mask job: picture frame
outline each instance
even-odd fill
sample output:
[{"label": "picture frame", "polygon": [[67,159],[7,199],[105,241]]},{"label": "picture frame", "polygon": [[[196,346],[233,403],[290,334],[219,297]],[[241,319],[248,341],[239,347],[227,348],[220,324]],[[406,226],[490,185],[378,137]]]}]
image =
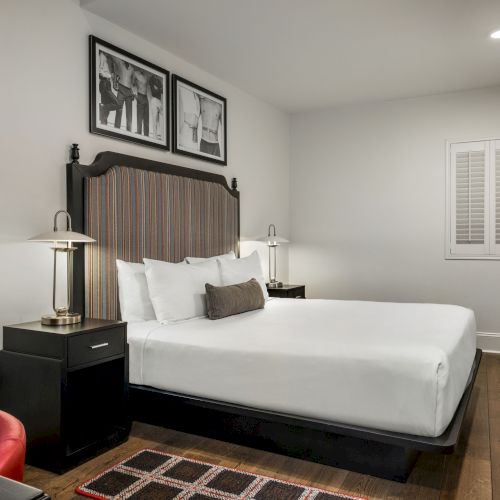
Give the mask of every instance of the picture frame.
[{"label": "picture frame", "polygon": [[170,103],[169,93],[170,73],[162,68],[94,36],[89,35],[90,67],[90,109],[89,116],[91,133],[97,134],[166,150],[170,149],[169,141],[170,133],[169,127]]},{"label": "picture frame", "polygon": [[177,75],[172,75],[172,129],[173,133],[172,152],[223,165],[227,165],[227,99]]}]

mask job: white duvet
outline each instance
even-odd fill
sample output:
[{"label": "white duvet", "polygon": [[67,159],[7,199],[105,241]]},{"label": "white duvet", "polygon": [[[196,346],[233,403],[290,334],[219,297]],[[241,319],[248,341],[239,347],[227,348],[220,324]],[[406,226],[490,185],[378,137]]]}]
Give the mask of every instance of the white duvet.
[{"label": "white duvet", "polygon": [[264,309],[213,321],[203,318],[166,326],[154,321],[128,324],[128,341],[130,345],[130,383],[136,384],[305,417],[311,417],[335,422],[425,436],[438,436],[446,429],[463,394],[475,353],[475,320],[473,311],[458,306],[425,304],[407,304],[322,300],[270,299]]}]

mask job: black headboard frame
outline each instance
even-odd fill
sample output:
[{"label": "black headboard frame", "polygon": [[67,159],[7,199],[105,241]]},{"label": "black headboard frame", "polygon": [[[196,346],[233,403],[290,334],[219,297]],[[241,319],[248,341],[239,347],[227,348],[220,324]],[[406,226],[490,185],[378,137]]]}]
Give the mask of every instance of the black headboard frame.
[{"label": "black headboard frame", "polygon": [[[239,192],[237,188],[237,179],[233,177],[230,188],[227,182],[226,178],[222,175],[141,158],[108,151],[99,153],[90,165],[83,165],[79,163],[80,154],[78,144],[72,144],[70,154],[71,162],[66,165],[67,189],[67,208],[72,218],[73,229],[78,232],[85,232],[85,182],[88,177],[98,177],[104,174],[112,167],[119,166],[189,178],[220,184],[237,200],[237,230],[238,242],[240,235],[240,215]],[[73,310],[85,315],[85,257],[83,245],[77,245],[81,251],[75,252],[74,261],[73,296]]]}]

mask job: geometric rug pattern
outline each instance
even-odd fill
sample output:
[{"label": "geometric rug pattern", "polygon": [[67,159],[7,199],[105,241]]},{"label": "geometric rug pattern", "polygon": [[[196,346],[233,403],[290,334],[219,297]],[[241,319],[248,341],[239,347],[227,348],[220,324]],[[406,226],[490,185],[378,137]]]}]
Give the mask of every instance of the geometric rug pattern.
[{"label": "geometric rug pattern", "polygon": [[331,492],[267,477],[211,464],[149,449],[143,449],[77,487],[75,491],[80,494],[94,499],[169,500],[211,500],[216,499],[237,500],[367,500],[362,498]]}]

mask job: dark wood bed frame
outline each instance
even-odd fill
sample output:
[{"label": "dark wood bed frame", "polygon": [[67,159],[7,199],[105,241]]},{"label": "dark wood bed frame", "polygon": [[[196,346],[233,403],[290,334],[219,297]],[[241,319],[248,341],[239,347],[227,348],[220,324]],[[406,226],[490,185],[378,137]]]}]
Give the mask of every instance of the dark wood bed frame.
[{"label": "dark wood bed frame", "polygon": [[[396,433],[285,414],[252,408],[240,405],[165,391],[146,386],[130,385],[130,406],[133,419],[153,424],[266,450],[397,481],[406,481],[420,452],[452,453],[458,441],[482,355],[481,350],[477,349],[465,391],[451,422],[443,434],[435,438]],[[84,178],[101,175],[114,165],[119,165],[205,180],[222,184],[239,200],[236,178],[232,180],[231,189],[224,176],[111,152],[99,153],[91,165],[80,165],[78,147],[75,143],[71,149],[71,162],[67,166],[67,206],[72,217],[74,230],[80,232],[84,231]],[[82,251],[75,254],[74,291],[74,311],[85,313],[84,255]]]}]

